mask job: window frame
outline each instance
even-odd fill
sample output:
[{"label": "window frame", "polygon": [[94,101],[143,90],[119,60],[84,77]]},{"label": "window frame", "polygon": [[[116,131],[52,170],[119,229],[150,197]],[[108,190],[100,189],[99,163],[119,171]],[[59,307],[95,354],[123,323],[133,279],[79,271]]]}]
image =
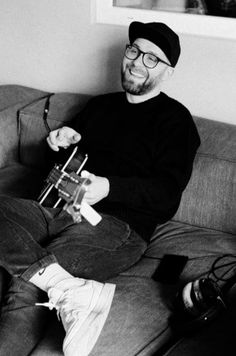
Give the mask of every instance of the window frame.
[{"label": "window frame", "polygon": [[96,23],[119,25],[128,26],[133,21],[149,22],[156,21],[165,23],[179,33],[208,37],[236,40],[236,18],[230,18],[205,15],[200,15],[181,13],[177,13],[161,11],[141,9],[120,7],[113,6],[113,0],[93,0],[93,18]]}]

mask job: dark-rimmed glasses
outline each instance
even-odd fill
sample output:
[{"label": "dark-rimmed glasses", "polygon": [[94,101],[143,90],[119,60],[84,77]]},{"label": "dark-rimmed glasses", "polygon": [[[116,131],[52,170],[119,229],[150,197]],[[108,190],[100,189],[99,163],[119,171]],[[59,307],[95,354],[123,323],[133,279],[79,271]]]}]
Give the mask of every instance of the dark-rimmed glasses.
[{"label": "dark-rimmed glasses", "polygon": [[125,57],[131,60],[136,60],[142,53],[142,61],[145,67],[152,69],[156,67],[159,62],[165,63],[166,65],[170,66],[170,64],[164,61],[155,55],[151,53],[141,51],[139,48],[130,44],[127,44],[126,47],[125,53]]}]

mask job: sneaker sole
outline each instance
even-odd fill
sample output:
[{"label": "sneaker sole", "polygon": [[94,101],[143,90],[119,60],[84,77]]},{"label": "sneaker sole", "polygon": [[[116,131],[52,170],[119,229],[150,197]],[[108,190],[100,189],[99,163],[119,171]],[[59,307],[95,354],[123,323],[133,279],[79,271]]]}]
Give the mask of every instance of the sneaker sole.
[{"label": "sneaker sole", "polygon": [[103,287],[99,295],[98,301],[91,311],[89,311],[82,324],[78,323],[78,328],[74,327],[69,334],[69,338],[66,337],[63,344],[63,351],[65,356],[87,356],[92,350],[101,332],[106,320],[110,310],[114,295],[116,286],[114,284],[106,283]]}]

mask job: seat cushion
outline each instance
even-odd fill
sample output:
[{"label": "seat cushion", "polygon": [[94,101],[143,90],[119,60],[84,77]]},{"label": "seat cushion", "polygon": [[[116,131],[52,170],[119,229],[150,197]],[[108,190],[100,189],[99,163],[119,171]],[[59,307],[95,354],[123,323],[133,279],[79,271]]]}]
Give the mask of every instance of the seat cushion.
[{"label": "seat cushion", "polygon": [[222,232],[217,230],[207,229],[187,224],[174,221],[170,221],[166,223],[158,226],[157,227],[150,243],[142,259],[134,266],[122,274],[144,277],[149,277],[153,275],[161,260],[165,254],[170,254],[185,255],[189,257],[187,264],[182,272],[180,282],[184,283],[188,280],[194,279],[206,274],[209,270],[217,257],[226,254],[233,254],[236,250],[236,235]]},{"label": "seat cushion", "polygon": [[[167,321],[169,313],[168,309],[163,300],[157,285],[155,282],[148,278],[131,277],[119,276],[108,281],[116,284],[116,290],[111,309],[103,329],[97,342],[90,356],[119,356],[123,355],[128,356],[144,356],[153,355],[155,349],[159,349],[169,337],[169,331]],[[62,355],[60,349],[64,335],[62,328],[55,323],[56,327],[52,326],[49,328],[48,332],[31,356],[39,356],[44,355],[57,356]]]}]

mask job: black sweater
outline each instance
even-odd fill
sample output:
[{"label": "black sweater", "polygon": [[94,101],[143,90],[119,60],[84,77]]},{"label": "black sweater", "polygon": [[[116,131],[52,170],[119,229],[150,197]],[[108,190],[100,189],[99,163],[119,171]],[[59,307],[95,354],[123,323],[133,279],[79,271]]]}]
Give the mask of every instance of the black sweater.
[{"label": "black sweater", "polygon": [[91,173],[108,178],[110,185],[110,191],[108,197],[93,206],[98,211],[113,215],[129,223],[131,227],[146,239],[149,239],[157,223],[163,223],[174,215],[180,203],[181,195],[189,180],[192,170],[192,166],[196,151],[200,143],[199,136],[192,118],[189,112],[182,104],[162,93],[156,97],[139,104],[132,104],[127,101],[125,93],[120,92],[98,96],[92,99],[80,115],[72,122],[72,127],[82,135],[82,139],[79,144],[79,149],[88,154],[88,160],[85,167]]}]

